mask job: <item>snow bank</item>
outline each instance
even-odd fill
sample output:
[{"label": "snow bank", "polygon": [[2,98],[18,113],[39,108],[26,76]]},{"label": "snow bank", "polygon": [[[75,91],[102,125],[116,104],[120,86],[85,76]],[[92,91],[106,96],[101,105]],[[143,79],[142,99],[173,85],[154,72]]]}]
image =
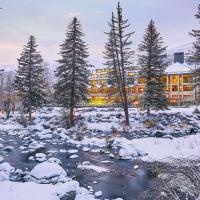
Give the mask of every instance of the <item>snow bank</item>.
[{"label": "snow bank", "polygon": [[114,141],[113,145],[116,149],[118,146],[120,149],[119,153],[126,158],[130,158],[135,156],[137,153],[141,156],[143,160],[150,161],[158,160],[162,161],[166,161],[170,159],[171,158],[190,158],[199,157],[200,155],[200,134],[196,134],[198,135],[194,135],[177,138],[170,139],[164,138],[146,138],[129,140],[124,138],[116,138]]},{"label": "snow bank", "polygon": [[69,192],[74,191],[76,192],[76,196],[75,200],[86,200],[84,199],[91,200],[95,200],[95,198],[84,188],[79,187],[79,183],[75,181],[71,181],[63,184],[58,184],[54,185],[48,184],[39,184],[32,182],[27,182],[23,183],[7,181],[2,181],[4,182],[0,182],[0,195],[1,199],[6,200],[56,200],[60,200],[60,197],[64,196],[65,194]]}]

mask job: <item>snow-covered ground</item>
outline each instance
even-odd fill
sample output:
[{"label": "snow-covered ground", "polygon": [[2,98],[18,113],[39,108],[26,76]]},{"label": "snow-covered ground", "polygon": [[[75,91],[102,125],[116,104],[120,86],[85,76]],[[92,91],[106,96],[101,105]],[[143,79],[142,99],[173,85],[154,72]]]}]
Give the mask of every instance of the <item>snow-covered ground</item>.
[{"label": "snow-covered ground", "polygon": [[[35,112],[33,123],[25,127],[19,124],[20,118],[20,114],[16,112],[8,121],[0,117],[0,196],[5,200],[10,200],[14,199],[19,200],[31,199],[38,200],[56,200],[70,192],[74,192],[77,200],[101,198],[101,191],[95,191],[91,185],[81,187],[79,182],[76,180],[76,171],[79,170],[88,177],[90,173],[102,175],[107,174],[114,171],[118,160],[129,160],[132,162],[137,159],[148,161],[158,161],[170,162],[170,158],[183,158],[196,159],[200,154],[200,114],[193,114],[194,107],[188,108],[172,108],[164,112],[153,113],[151,119],[147,119],[145,113],[133,108],[130,109],[130,128],[124,127],[123,122],[124,118],[121,110],[117,108],[83,108],[76,111],[77,119],[77,124],[74,128],[66,129],[63,114],[62,108],[44,108]],[[71,162],[73,167],[73,176],[69,168]],[[130,170],[137,172],[138,166]],[[28,164],[24,169],[23,162]]]}]

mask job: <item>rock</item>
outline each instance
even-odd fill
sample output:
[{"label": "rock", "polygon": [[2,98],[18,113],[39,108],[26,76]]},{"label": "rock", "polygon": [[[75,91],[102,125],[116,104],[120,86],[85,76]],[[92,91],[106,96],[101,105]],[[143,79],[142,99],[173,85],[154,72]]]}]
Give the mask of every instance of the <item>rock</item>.
[{"label": "rock", "polygon": [[70,159],[74,159],[80,157],[77,155],[72,155],[71,154]]},{"label": "rock", "polygon": [[41,162],[46,161],[46,155],[43,153],[39,153],[35,154],[35,157],[37,161]]},{"label": "rock", "polygon": [[68,151],[64,149],[60,149],[59,152],[62,153],[66,153]]},{"label": "rock", "polygon": [[65,171],[60,165],[54,163],[44,162],[35,166],[31,171],[28,177],[26,178],[29,180],[35,181],[38,183],[52,183],[65,182],[66,180],[67,173]]},{"label": "rock", "polygon": [[74,149],[69,150],[67,152],[71,154],[78,153],[78,150]]},{"label": "rock", "polygon": [[10,165],[10,164],[6,162],[1,164],[0,165],[0,171],[3,171],[8,173],[9,174],[13,173],[15,170],[15,168]]},{"label": "rock", "polygon": [[74,191],[70,191],[72,192],[69,192],[63,196],[59,198],[61,199],[59,200],[74,200],[76,197],[76,192]]},{"label": "rock", "polygon": [[57,158],[49,158],[47,161],[47,162],[56,164],[61,165],[63,163]]},{"label": "rock", "polygon": [[109,155],[110,158],[115,158],[115,157],[111,152]]},{"label": "rock", "polygon": [[95,194],[95,197],[99,197],[102,196],[102,192],[100,191],[96,192],[95,192],[94,196]]},{"label": "rock", "polygon": [[194,112],[193,110],[193,114],[200,114],[200,112],[198,108],[195,108]]},{"label": "rock", "polygon": [[36,159],[32,156],[31,155],[28,159],[32,161]]},{"label": "rock", "polygon": [[14,150],[14,147],[12,146],[6,146],[8,147],[4,147],[3,150],[3,151],[10,152]]},{"label": "rock", "polygon": [[0,158],[0,164],[4,159],[1,155]]},{"label": "rock", "polygon": [[168,139],[173,140],[173,136],[169,135],[166,135],[162,137]]},{"label": "rock", "polygon": [[39,149],[41,149],[45,147],[45,144],[43,142],[39,142],[34,140],[35,141],[33,141],[29,144],[28,148],[30,152],[34,152]]},{"label": "rock", "polygon": [[165,134],[163,131],[157,130],[154,135],[156,136],[154,137],[160,138],[164,136]]},{"label": "rock", "polygon": [[90,150],[90,148],[86,147],[84,147],[83,146],[82,151],[87,152],[91,151]]},{"label": "rock", "polygon": [[42,126],[46,129],[50,129],[51,128],[49,124],[43,124]]}]

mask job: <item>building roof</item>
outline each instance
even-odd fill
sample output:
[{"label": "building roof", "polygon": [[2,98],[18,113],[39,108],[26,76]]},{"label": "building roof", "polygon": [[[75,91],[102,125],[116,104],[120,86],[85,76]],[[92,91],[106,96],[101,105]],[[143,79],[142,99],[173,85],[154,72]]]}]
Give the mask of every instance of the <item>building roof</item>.
[{"label": "building roof", "polygon": [[189,66],[185,63],[182,64],[177,62],[175,63],[174,63],[168,66],[165,71],[167,74],[179,74],[188,73],[192,73],[190,72],[194,69],[193,68],[192,66]]}]

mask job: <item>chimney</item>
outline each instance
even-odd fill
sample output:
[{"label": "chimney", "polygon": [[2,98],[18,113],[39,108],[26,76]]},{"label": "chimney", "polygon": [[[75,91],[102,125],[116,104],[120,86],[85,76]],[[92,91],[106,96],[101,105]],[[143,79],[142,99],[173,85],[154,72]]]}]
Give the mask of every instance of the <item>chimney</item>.
[{"label": "chimney", "polygon": [[184,52],[176,52],[178,53],[174,53],[174,63],[178,62],[182,64],[185,62],[184,57]]}]

